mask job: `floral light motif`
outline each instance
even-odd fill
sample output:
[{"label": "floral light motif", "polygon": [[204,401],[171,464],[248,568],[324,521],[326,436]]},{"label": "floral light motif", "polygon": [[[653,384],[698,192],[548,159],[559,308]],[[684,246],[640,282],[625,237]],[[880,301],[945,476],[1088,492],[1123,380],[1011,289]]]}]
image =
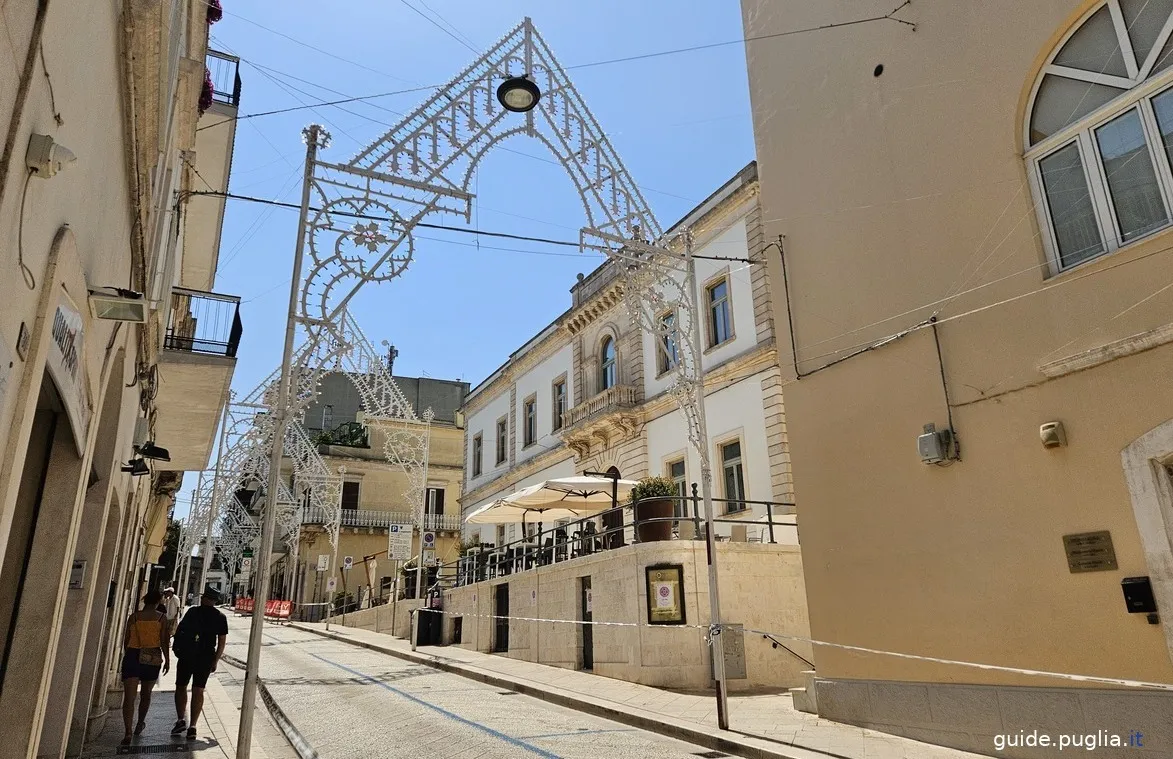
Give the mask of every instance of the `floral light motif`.
[{"label": "floral light motif", "polygon": [[356,245],[360,246],[364,246],[372,253],[377,251],[380,246],[388,242],[389,238],[381,232],[378,222],[372,221],[366,225],[359,223],[355,224],[353,231],[353,239]]}]

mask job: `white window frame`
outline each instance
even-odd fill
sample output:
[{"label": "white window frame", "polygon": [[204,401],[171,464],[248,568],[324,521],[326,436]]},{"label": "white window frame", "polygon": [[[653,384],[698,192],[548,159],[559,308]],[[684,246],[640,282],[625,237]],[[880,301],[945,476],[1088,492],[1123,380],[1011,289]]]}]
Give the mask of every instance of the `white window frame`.
[{"label": "white window frame", "polygon": [[[563,414],[569,409],[569,401],[567,375],[562,374],[552,382],[551,388],[552,396],[553,415],[552,424],[552,432],[557,432],[563,428]],[[559,396],[558,387],[562,388],[561,397]]]},{"label": "white window frame", "polygon": [[[508,416],[503,416],[497,419],[495,427],[495,466],[500,466],[508,461],[509,455],[509,445]],[[504,424],[504,434],[502,434],[502,424]]]},{"label": "white window frame", "polygon": [[479,477],[483,472],[483,434],[479,432],[473,436],[472,447],[472,463],[471,467],[472,477]]},{"label": "white window frame", "polygon": [[[748,479],[746,471],[746,450],[744,439],[738,435],[721,439],[716,444],[717,461],[721,472],[721,485],[723,497],[726,500],[724,514],[730,514],[742,513],[751,510],[745,501],[749,500],[748,493]],[[724,450],[728,446],[736,443],[739,447],[739,454],[737,458],[737,464],[740,468],[741,473],[740,482],[743,491],[738,499],[733,499],[728,492],[725,468]],[[740,499],[741,503],[736,505],[729,502]]]},{"label": "white window frame", "polygon": [[522,408],[523,449],[532,446],[537,442],[538,434],[537,411],[537,397],[535,392],[523,401]]},{"label": "white window frame", "polygon": [[[619,385],[619,359],[618,342],[615,336],[608,334],[602,337],[599,343],[598,378],[600,393]],[[609,343],[612,347],[613,357],[608,364],[606,353],[606,347]],[[607,372],[609,364],[612,376],[611,384],[607,385]]]},{"label": "white window frame", "polygon": [[[1173,13],[1167,18],[1147,58],[1138,66],[1127,34],[1123,29],[1123,16],[1117,0],[1107,0],[1089,9],[1056,44],[1034,83],[1023,123],[1024,157],[1027,163],[1027,175],[1047,260],[1050,277],[1073,270],[1173,228],[1173,169],[1165,153],[1151,100],[1166,91],[1173,91],[1173,65],[1146,81],[1162,49],[1173,34]],[[1166,224],[1127,241],[1122,241],[1117,213],[1112,202],[1103,163],[1095,137],[1095,130],[1137,107],[1168,220]],[[1042,177],[1041,160],[1076,142],[1103,250],[1081,261],[1065,266],[1062,262]],[[1030,144],[1030,127],[1040,87],[1047,73],[1126,89],[1121,95],[1034,145]],[[1084,23],[1106,5],[1109,9],[1129,78],[1078,70],[1054,64],[1054,59]]]},{"label": "white window frame", "polygon": [[[676,311],[665,311],[658,316],[657,323],[657,330],[655,335],[656,345],[656,375],[657,379],[676,368],[679,361],[679,332]],[[670,332],[663,329],[665,319],[672,319],[672,327]],[[673,351],[667,350],[670,344]]]},{"label": "white window frame", "polygon": [[[679,499],[675,504],[675,517],[680,518],[688,518],[688,486],[687,475],[688,465],[687,456],[683,453],[678,453],[665,460],[664,470],[666,478],[673,481],[677,486]],[[673,476],[672,467],[679,464],[683,466],[683,472],[679,479]]]}]

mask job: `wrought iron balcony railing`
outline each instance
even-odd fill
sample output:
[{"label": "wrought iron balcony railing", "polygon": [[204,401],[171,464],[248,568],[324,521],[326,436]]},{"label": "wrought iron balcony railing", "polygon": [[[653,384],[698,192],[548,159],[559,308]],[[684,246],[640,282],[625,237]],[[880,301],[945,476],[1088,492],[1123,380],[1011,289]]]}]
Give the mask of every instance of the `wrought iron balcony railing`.
[{"label": "wrought iron balcony railing", "polygon": [[638,404],[638,392],[636,386],[624,385],[616,385],[575,406],[563,413],[563,426],[565,430],[581,424],[620,410],[633,407]]},{"label": "wrought iron balcony railing", "polygon": [[239,58],[222,52],[209,50],[206,57],[206,66],[210,74],[213,87],[213,101],[234,107],[238,107],[240,102],[241,82],[239,74]]},{"label": "wrought iron balcony railing", "polygon": [[[392,525],[414,526],[415,514],[404,511],[389,511],[366,509],[342,509],[340,525],[344,527],[359,527],[386,528]],[[461,526],[461,517],[457,514],[425,514],[424,530],[458,531]],[[308,507],[303,510],[302,524],[324,524],[328,522],[326,510],[320,507]]]},{"label": "wrought iron balcony railing", "polygon": [[240,297],[177,288],[173,288],[170,311],[163,346],[167,350],[235,358],[242,332],[242,325],[239,312]]},{"label": "wrought iron balcony railing", "polygon": [[358,422],[346,422],[331,430],[308,430],[314,443],[318,445],[330,445],[360,448],[369,448],[369,434],[365,426]]}]

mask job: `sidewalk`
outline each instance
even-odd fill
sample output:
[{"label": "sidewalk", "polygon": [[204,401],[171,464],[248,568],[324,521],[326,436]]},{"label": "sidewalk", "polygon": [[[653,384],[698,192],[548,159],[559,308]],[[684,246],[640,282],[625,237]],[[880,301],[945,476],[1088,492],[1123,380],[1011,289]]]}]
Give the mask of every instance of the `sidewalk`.
[{"label": "sidewalk", "polygon": [[[88,742],[81,755],[87,758],[110,757],[121,754],[145,754],[164,753],[206,759],[222,759],[235,757],[239,722],[239,691],[234,701],[221,679],[235,686],[235,680],[229,666],[222,662],[217,673],[209,679],[205,693],[204,709],[197,726],[198,738],[187,742],[183,736],[171,737],[170,732],[176,718],[174,701],[175,671],[161,676],[152,693],[152,700],[144,732],[128,747],[118,746],[124,735],[120,705],[111,709],[102,732]],[[270,720],[264,704],[258,699],[254,722],[251,756],[255,759],[297,759],[297,755]]]},{"label": "sidewalk", "polygon": [[323,623],[293,623],[293,627],[421,663],[592,714],[718,750],[748,757],[795,759],[953,759],[978,759],[976,754],[923,743],[867,729],[832,722],[794,709],[789,695],[730,695],[730,731],[718,730],[714,695],[670,691],[572,670],[553,667],[454,647],[421,647],[413,653],[408,642],[380,633],[334,625],[328,634]]}]

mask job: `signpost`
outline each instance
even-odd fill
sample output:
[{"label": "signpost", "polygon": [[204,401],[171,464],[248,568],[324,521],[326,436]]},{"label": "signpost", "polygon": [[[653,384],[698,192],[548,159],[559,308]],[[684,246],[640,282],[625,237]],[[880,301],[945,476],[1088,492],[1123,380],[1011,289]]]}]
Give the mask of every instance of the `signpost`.
[{"label": "signpost", "polygon": [[330,554],[319,554],[317,562],[317,571],[324,572],[329,570],[330,562]]},{"label": "signpost", "polygon": [[353,566],[353,557],[349,556],[345,556],[343,560],[343,571],[349,571]]},{"label": "signpost", "polygon": [[410,526],[402,525],[390,525],[389,554],[390,559],[396,561],[405,561],[410,560],[412,547],[412,530]]}]

